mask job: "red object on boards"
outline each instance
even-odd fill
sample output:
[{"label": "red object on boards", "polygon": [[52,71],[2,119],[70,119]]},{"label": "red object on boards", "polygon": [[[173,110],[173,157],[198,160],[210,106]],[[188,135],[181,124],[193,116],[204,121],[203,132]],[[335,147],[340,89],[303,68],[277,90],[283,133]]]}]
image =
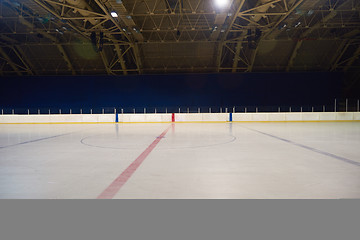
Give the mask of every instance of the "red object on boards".
[{"label": "red object on boards", "polygon": [[172,122],[175,122],[175,115],[176,114],[172,113]]}]

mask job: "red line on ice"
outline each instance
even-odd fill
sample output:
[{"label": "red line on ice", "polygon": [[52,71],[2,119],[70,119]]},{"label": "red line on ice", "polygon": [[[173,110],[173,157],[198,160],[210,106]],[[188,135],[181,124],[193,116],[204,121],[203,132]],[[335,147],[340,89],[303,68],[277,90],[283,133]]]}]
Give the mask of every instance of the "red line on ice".
[{"label": "red line on ice", "polygon": [[120,189],[128,180],[133,174],[141,164],[152,151],[160,141],[166,134],[170,128],[172,126],[169,126],[166,130],[151,143],[134,161],[104,190],[97,198],[98,199],[112,199],[117,193]]}]

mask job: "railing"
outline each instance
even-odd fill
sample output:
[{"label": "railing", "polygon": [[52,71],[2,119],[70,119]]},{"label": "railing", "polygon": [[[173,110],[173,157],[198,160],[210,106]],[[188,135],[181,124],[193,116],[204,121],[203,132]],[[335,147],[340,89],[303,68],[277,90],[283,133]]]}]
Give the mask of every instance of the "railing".
[{"label": "railing", "polygon": [[18,114],[24,115],[37,114],[102,114],[125,113],[203,113],[229,113],[231,112],[236,113],[243,112],[241,113],[270,112],[359,112],[360,108],[360,103],[359,99],[335,99],[333,104],[319,105],[310,105],[298,106],[300,105],[293,106],[289,105],[273,106],[225,106],[221,107],[215,106],[189,107],[191,106],[173,107],[149,107],[145,108],[141,107],[114,107],[92,108],[88,107],[80,108],[53,108],[55,107],[47,108],[42,107],[40,108],[1,108],[1,115]]}]

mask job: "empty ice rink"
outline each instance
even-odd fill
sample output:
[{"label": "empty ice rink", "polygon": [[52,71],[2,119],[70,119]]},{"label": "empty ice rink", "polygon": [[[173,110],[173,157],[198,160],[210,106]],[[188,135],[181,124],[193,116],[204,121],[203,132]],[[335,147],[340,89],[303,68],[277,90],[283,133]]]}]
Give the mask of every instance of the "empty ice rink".
[{"label": "empty ice rink", "polygon": [[133,123],[83,124],[0,124],[0,198],[33,198],[37,199],[82,198],[172,199],[177,198],[235,198],[239,199],[280,198],[293,199],[314,198],[337,199],[360,198],[360,122],[242,122],[226,123]]}]

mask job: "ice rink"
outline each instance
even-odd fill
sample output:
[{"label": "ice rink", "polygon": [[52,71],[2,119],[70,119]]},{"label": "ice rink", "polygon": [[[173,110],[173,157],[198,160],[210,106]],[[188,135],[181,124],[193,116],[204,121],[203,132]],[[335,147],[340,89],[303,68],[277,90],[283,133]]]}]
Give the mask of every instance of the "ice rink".
[{"label": "ice rink", "polygon": [[243,199],[284,198],[289,199],[316,198],[337,199],[360,198],[360,122],[312,122],[296,123],[281,123],[209,123],[99,124],[0,124],[0,198],[36,198],[54,199],[61,198],[114,198],[145,199],[200,198]]}]

